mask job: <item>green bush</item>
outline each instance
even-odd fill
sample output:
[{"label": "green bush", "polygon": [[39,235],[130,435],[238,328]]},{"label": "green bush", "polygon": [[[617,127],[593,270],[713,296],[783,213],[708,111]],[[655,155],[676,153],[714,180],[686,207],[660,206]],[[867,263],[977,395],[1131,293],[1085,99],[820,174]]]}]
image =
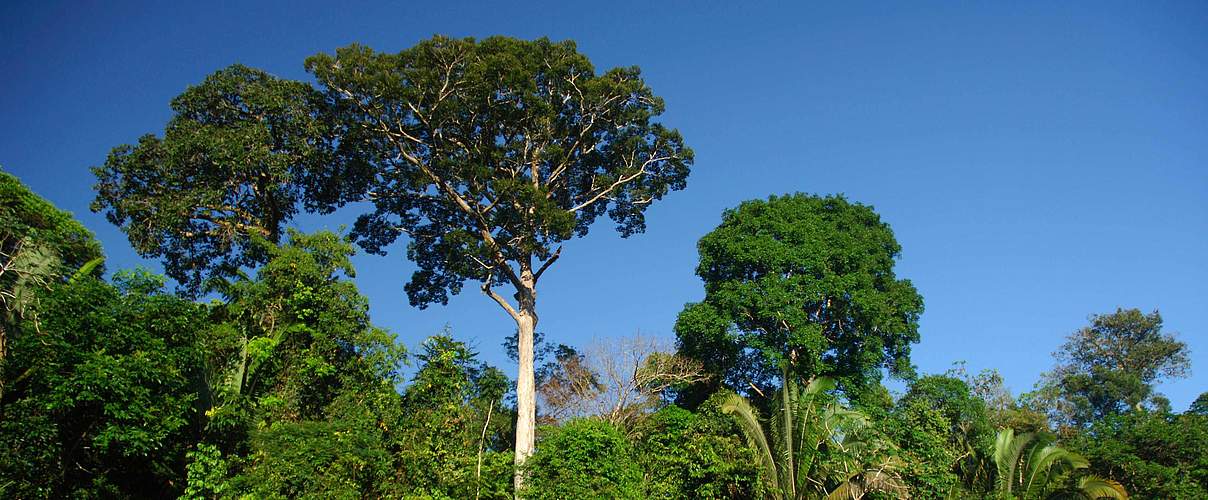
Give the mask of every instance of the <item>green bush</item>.
[{"label": "green bush", "polygon": [[676,406],[669,406],[655,413],[639,429],[635,445],[644,476],[645,498],[658,499],[692,498],[697,499],[758,498],[758,470],[753,452],[742,442],[731,418],[720,414],[715,403],[716,398],[711,398],[695,413]]},{"label": "green bush", "polygon": [[560,428],[548,427],[543,429],[547,434],[541,441],[536,452],[526,463],[527,475],[524,497],[531,500],[590,499],[619,499],[644,498],[642,491],[642,471],[625,436],[613,425],[597,419],[571,420]]},{"label": "green bush", "polygon": [[389,454],[385,449],[379,435],[336,423],[316,422],[303,422],[294,424],[278,424],[267,430],[252,434],[251,464],[242,474],[231,481],[236,492],[245,494],[249,493],[258,498],[316,498],[331,499],[378,498],[388,493],[393,465]]}]

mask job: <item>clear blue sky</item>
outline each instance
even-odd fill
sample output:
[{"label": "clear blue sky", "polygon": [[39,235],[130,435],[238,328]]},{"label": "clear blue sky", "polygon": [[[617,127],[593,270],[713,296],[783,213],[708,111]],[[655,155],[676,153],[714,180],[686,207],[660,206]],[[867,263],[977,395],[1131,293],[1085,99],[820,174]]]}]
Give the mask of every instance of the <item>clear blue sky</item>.
[{"label": "clear blue sky", "polygon": [[[810,6],[702,5],[708,2],[579,2],[462,4],[458,2],[202,2],[9,2],[0,6],[0,164],[59,206],[72,211],[104,241],[112,269],[142,264],[119,231],[88,210],[93,179],[87,168],[103,161],[110,148],[163,128],[170,98],[217,69],[238,61],[289,78],[307,78],[301,63],[309,55],[359,41],[381,51],[398,51],[432,35],[573,38],[599,68],[637,64],[668,107],[664,122],[680,129],[698,156],[688,187],[649,210],[649,233],[623,241],[605,223],[568,248],[540,288],[541,329],[553,340],[582,346],[594,338],[642,333],[669,337],[681,305],[704,294],[694,272],[696,240],[719,222],[719,212],[744,200],[785,192],[842,193],[874,207],[893,228],[904,249],[897,273],[914,281],[927,302],[913,359],[923,372],[943,372],[955,360],[967,360],[972,370],[997,366],[1015,391],[1031,388],[1065,335],[1085,324],[1088,315],[1126,307],[1161,310],[1168,326],[1192,346],[1193,377],[1161,386],[1180,411],[1208,385],[1208,78],[1208,2],[875,2],[818,2]],[[387,257],[359,256],[359,286],[371,299],[373,317],[411,347],[447,323],[459,337],[475,341],[486,360],[510,368],[497,345],[514,328],[500,309],[471,288],[447,307],[409,308],[401,288],[413,269],[401,250]],[[352,220],[345,216],[302,221],[306,228],[334,227]]]}]

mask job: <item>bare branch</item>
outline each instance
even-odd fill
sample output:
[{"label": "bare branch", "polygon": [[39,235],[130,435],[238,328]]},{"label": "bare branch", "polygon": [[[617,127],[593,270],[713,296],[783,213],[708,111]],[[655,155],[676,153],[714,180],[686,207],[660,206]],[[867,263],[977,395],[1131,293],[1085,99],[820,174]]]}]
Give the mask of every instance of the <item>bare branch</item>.
[{"label": "bare branch", "polygon": [[582,360],[575,358],[560,360],[558,373],[539,388],[547,414],[555,418],[567,418],[579,416],[598,416],[623,428],[632,429],[634,425],[659,406],[663,392],[677,385],[694,383],[706,379],[701,363],[670,353],[670,347],[655,339],[637,336],[628,338],[595,341]]},{"label": "bare branch", "polygon": [[611,194],[613,190],[642,176],[647,173],[647,167],[656,162],[668,160],[674,157],[669,155],[653,157],[645,161],[639,169],[632,174],[621,177],[607,187],[601,190],[594,196],[570,209],[569,212],[576,212],[595,203],[601,199],[605,198]]},{"label": "bare branch", "polygon": [[491,280],[489,279],[482,284],[481,288],[483,292],[499,304],[512,318],[518,320],[520,316],[516,310],[507,300],[492,289],[491,284]]},{"label": "bare branch", "polygon": [[534,275],[533,280],[535,282],[540,279],[542,275],[559,257],[562,250],[562,246],[560,245],[551,256],[545,261]]}]

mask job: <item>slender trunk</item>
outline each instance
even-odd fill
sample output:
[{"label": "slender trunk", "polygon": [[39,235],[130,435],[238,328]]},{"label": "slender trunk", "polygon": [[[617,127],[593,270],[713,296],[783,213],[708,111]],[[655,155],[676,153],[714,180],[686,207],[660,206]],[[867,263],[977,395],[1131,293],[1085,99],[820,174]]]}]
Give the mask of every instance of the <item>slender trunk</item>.
[{"label": "slender trunk", "polygon": [[517,499],[521,498],[520,494],[524,481],[523,465],[534,452],[535,444],[535,411],[536,407],[534,369],[534,334],[538,318],[535,311],[535,303],[536,293],[532,274],[526,270],[522,273],[521,280],[528,290],[518,290],[516,295],[518,300],[519,309],[516,319],[518,334],[517,418],[516,432],[514,485]]},{"label": "slender trunk", "polygon": [[483,462],[483,456],[485,448],[485,437],[489,427],[494,405],[494,401],[491,401],[488,410],[480,439],[477,461],[476,474],[476,492],[475,499],[480,498],[481,487],[482,485],[481,474],[481,470]]},{"label": "slender trunk", "polygon": [[792,433],[793,425],[793,410],[792,406],[795,402],[791,393],[789,374],[787,368],[782,367],[782,384],[783,428],[784,442],[786,453],[786,463],[785,461],[786,479],[785,484],[787,484],[791,498],[796,498],[796,487],[795,458],[793,447],[793,437]]},{"label": "slender trunk", "polygon": [[[6,331],[4,323],[0,323],[0,368],[3,368],[7,353],[6,348]],[[5,388],[4,373],[0,370],[0,401],[3,401],[4,390]]]}]

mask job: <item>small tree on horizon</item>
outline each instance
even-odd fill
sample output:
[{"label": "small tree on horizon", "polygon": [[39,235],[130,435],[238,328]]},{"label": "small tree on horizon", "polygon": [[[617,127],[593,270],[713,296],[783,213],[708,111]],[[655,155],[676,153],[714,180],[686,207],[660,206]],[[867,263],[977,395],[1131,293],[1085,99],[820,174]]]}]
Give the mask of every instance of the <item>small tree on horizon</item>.
[{"label": "small tree on horizon", "polygon": [[1163,319],[1157,310],[1147,314],[1137,309],[1118,308],[1114,313],[1091,315],[1089,325],[1070,334],[1063,345],[1053,354],[1058,363],[1051,372],[1045,374],[1037,391],[1029,395],[1039,405],[1046,407],[1060,428],[1068,431],[1074,428],[1084,428],[1105,417],[1144,408],[1161,409],[1169,406],[1169,401],[1154,389],[1156,385],[1165,380],[1184,378],[1190,375],[1189,347],[1173,333],[1162,331]]}]

